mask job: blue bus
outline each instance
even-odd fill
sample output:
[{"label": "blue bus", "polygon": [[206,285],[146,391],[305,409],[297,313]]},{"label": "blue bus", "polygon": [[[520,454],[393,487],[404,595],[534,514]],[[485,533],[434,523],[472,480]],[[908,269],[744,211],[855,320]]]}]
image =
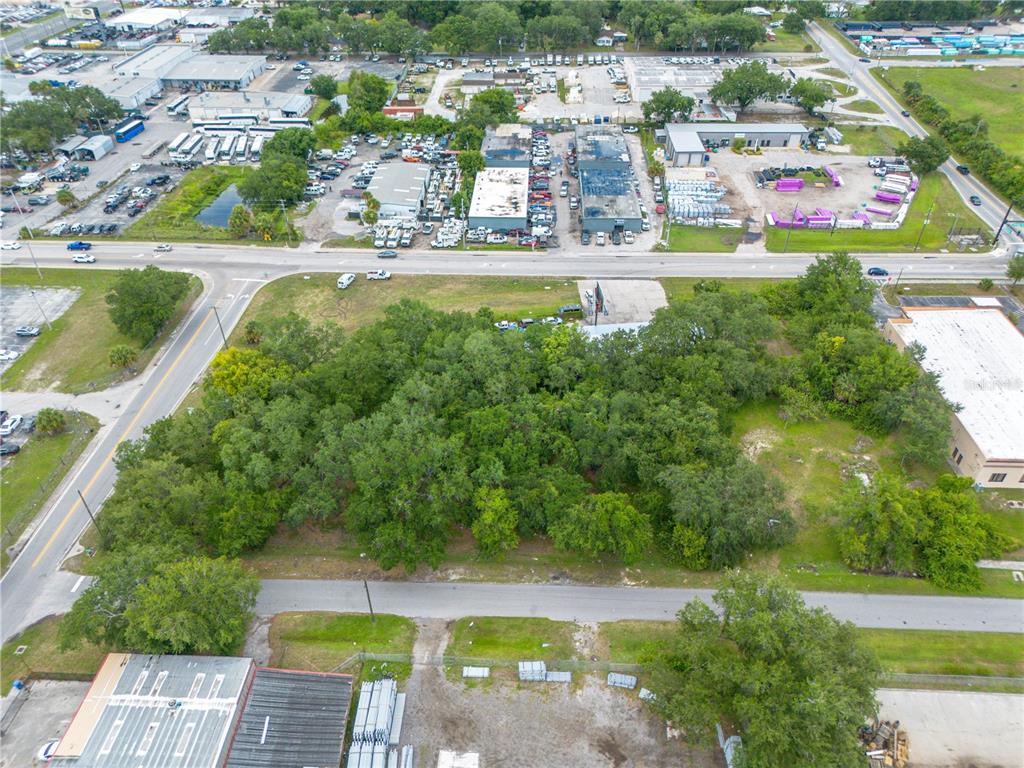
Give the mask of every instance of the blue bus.
[{"label": "blue bus", "polygon": [[139,120],[134,120],[116,129],[114,133],[116,142],[123,143],[129,141],[140,133],[144,131],[145,125],[143,121]]}]

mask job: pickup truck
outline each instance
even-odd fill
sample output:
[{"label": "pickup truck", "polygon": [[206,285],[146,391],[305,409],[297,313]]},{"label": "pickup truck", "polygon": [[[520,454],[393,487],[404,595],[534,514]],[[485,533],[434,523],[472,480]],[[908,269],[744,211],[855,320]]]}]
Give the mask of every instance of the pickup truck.
[{"label": "pickup truck", "polygon": [[87,251],[91,249],[92,245],[90,242],[80,241],[72,241],[67,244],[67,250],[72,251]]}]

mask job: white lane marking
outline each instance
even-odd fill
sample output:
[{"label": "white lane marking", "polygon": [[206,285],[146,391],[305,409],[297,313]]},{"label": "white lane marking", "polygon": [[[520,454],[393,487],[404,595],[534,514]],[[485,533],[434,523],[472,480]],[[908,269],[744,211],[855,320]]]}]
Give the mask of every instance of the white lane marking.
[{"label": "white lane marking", "polygon": [[71,589],[71,593],[76,593],[79,588],[84,580],[85,576],[83,575],[78,578],[74,585]]}]

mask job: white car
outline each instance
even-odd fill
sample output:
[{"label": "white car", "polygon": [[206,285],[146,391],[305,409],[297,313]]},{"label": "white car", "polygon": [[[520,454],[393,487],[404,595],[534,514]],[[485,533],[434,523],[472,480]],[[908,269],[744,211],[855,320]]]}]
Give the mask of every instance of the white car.
[{"label": "white car", "polygon": [[596,245],[601,246],[605,246],[606,242],[606,236],[604,232],[597,232],[596,235]]},{"label": "white car", "polygon": [[299,81],[308,81],[312,78],[308,75],[300,75],[295,78]]},{"label": "white car", "polygon": [[0,436],[8,436],[14,433],[21,424],[23,420],[22,416],[18,415],[15,415],[10,417],[0,425]]},{"label": "white car", "polygon": [[5,242],[0,242],[0,250],[17,250],[21,248],[21,243],[16,241],[12,241],[8,242],[4,241]]},{"label": "white car", "polygon": [[627,244],[633,244],[635,241],[635,237],[632,231],[626,230],[623,235],[624,242]]},{"label": "white car", "polygon": [[371,270],[367,272],[366,276],[368,280],[389,280],[392,274],[386,270],[378,269],[376,270]]},{"label": "white car", "polygon": [[0,349],[0,362],[5,362],[12,361],[17,359],[18,355],[17,351],[4,349]]},{"label": "white car", "polygon": [[141,163],[132,163],[129,167],[129,171],[131,172],[135,172],[141,169]]},{"label": "white car", "polygon": [[156,246],[154,250],[156,252],[168,252],[172,251],[172,245],[167,243],[163,243]]},{"label": "white car", "polygon": [[95,263],[95,258],[92,254],[86,253],[79,253],[72,256],[73,263]]},{"label": "white car", "polygon": [[340,276],[337,280],[337,289],[346,289],[353,283],[355,279],[355,275],[351,273],[345,273]]}]

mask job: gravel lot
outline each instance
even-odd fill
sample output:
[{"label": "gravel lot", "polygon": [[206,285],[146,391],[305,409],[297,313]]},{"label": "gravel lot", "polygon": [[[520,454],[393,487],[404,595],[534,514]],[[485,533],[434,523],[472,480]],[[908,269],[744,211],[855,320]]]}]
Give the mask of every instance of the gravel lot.
[{"label": "gravel lot", "polygon": [[[42,335],[51,332],[46,328],[45,318],[52,322],[61,316],[74,302],[80,294],[79,290],[47,288],[34,289],[8,286],[0,289],[0,348],[17,351],[21,356],[38,337],[19,337],[15,335],[15,328],[24,325],[40,327]],[[0,362],[0,372],[5,371],[14,361]]]},{"label": "gravel lot", "polygon": [[[88,682],[64,682],[40,680],[32,683],[28,696],[3,739],[3,749],[0,755],[0,768],[25,768],[41,765],[35,758],[38,751],[48,740],[59,738],[63,735],[90,685]],[[9,703],[4,701],[4,712]]]},{"label": "gravel lot", "polygon": [[520,684],[513,680],[495,679],[489,685],[471,688],[447,680],[442,668],[428,661],[443,654],[448,629],[442,621],[421,621],[414,654],[416,662],[405,688],[408,696],[401,743],[415,744],[418,768],[434,767],[439,749],[479,752],[481,766],[529,766],[533,768],[676,768],[683,766],[702,768],[725,765],[712,751],[691,748],[678,740],[667,738],[664,722],[643,707],[634,694],[607,688],[603,680],[593,675],[570,684]]}]

